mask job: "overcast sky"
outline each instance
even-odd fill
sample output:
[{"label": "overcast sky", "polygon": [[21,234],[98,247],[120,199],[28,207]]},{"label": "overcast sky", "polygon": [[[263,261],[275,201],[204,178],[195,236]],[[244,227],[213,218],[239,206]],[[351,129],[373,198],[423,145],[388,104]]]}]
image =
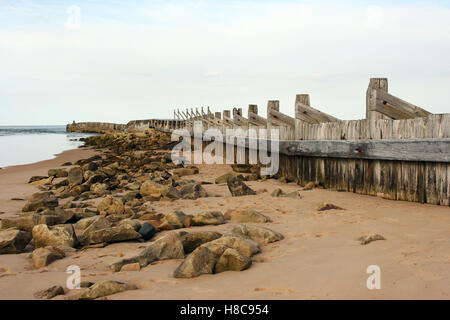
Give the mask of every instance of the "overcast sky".
[{"label": "overcast sky", "polygon": [[242,107],[246,116],[248,104],[257,104],[262,115],[266,114],[267,100],[280,100],[281,112],[294,116],[295,93],[310,93],[312,106],[342,119],[360,119],[365,117],[365,93],[370,77],[389,77],[389,92],[434,113],[450,113],[450,1],[309,1],[118,1],[38,1],[0,0],[0,125],[28,125],[65,124],[72,121],[99,121],[125,123],[132,119],[169,118],[173,116],[173,108],[210,106],[213,111]]}]

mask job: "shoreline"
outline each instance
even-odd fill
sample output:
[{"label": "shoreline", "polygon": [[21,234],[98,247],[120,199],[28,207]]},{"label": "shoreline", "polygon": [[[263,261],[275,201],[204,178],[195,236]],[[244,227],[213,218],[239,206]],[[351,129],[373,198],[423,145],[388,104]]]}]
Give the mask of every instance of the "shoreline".
[{"label": "shoreline", "polygon": [[[230,271],[187,279],[173,278],[173,272],[183,260],[177,259],[156,261],[136,271],[111,272],[109,265],[123,258],[129,258],[141,252],[150,242],[131,241],[114,243],[101,247],[78,250],[40,269],[35,269],[29,257],[30,252],[0,255],[0,299],[36,299],[34,292],[56,285],[65,286],[67,278],[66,270],[69,265],[80,265],[82,281],[114,280],[137,285],[138,289],[111,295],[107,299],[226,299],[412,299],[450,299],[450,274],[447,267],[450,262],[450,249],[448,236],[450,219],[448,207],[402,201],[394,201],[366,195],[322,189],[302,190],[294,183],[284,183],[273,179],[246,182],[257,194],[232,198],[226,184],[214,184],[217,177],[232,170],[229,165],[204,165],[198,165],[199,173],[181,179],[210,182],[203,186],[209,196],[191,200],[156,201],[150,203],[155,212],[166,215],[177,210],[193,215],[209,211],[231,212],[244,209],[254,209],[271,218],[273,222],[257,225],[266,227],[283,234],[285,238],[281,241],[264,245],[261,253],[255,256],[250,268],[241,272]],[[90,157],[98,152],[92,148],[78,148],[62,152],[55,158],[31,164],[11,167],[0,171],[0,211],[5,211],[0,218],[18,214],[25,202],[10,199],[17,196],[25,199],[39,189],[26,183],[32,175],[46,175],[48,170],[60,167],[62,163]],[[366,270],[369,265],[380,265],[382,290],[370,290],[365,286],[368,275]],[[224,233],[236,225],[237,221],[228,221],[224,224],[176,229],[176,231],[214,231]],[[357,238],[367,233],[380,233],[387,239],[362,246]],[[287,193],[300,191],[301,198],[272,198],[271,193],[278,187]],[[317,206],[326,202],[340,206],[344,210],[317,211]],[[54,300],[66,299],[70,294],[58,296]]]},{"label": "shoreline", "polygon": [[66,150],[60,153],[54,155],[54,158],[40,161],[28,164],[10,166],[0,169],[0,218],[5,217],[9,217],[19,213],[25,201],[10,200],[13,198],[21,198],[26,199],[34,193],[40,191],[37,187],[27,184],[31,176],[40,175],[47,175],[48,169],[59,168],[64,162],[74,162],[82,158],[88,157],[98,153],[90,148],[76,148],[74,149]]}]

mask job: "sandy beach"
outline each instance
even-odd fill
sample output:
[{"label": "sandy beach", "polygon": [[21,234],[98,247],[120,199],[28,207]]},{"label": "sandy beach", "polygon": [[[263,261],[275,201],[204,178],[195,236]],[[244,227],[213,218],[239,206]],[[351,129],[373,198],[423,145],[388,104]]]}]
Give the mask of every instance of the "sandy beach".
[{"label": "sandy beach", "polygon": [[[146,243],[134,241],[114,243],[102,248],[91,248],[77,251],[40,269],[34,269],[28,253],[0,255],[0,299],[35,299],[34,292],[56,285],[66,286],[66,268],[71,265],[80,265],[83,281],[118,280],[136,285],[139,289],[111,295],[106,299],[450,299],[450,207],[387,200],[375,197],[320,189],[300,191],[301,199],[277,198],[270,195],[277,187],[288,193],[302,189],[294,183],[287,184],[274,180],[245,182],[258,194],[232,198],[226,184],[215,185],[214,180],[220,175],[232,171],[228,165],[199,165],[200,173],[182,178],[213,183],[203,185],[209,196],[198,200],[153,201],[152,206],[156,212],[165,214],[177,209],[192,215],[213,210],[224,213],[251,208],[268,216],[274,221],[263,225],[284,234],[284,240],[263,246],[261,253],[253,256],[253,264],[249,269],[239,272],[230,271],[187,279],[173,278],[173,272],[183,260],[168,260],[154,262],[138,271],[123,271],[114,273],[107,267],[120,259],[133,256],[146,247]],[[0,170],[0,218],[18,215],[25,202],[14,198],[27,199],[39,189],[26,183],[32,175],[46,175],[48,170],[59,167],[62,163],[92,156],[96,151],[83,148],[64,152],[53,159],[29,165],[11,167]],[[381,270],[381,290],[369,290],[365,283],[370,275],[365,272],[369,265],[378,265]],[[382,234],[387,240],[361,245],[357,238],[368,233]],[[217,226],[192,227],[188,230],[207,230],[223,232],[230,229],[236,222],[230,222]],[[316,211],[317,206],[325,202],[332,203],[345,210]],[[63,299],[68,297],[58,296],[53,299]]]}]

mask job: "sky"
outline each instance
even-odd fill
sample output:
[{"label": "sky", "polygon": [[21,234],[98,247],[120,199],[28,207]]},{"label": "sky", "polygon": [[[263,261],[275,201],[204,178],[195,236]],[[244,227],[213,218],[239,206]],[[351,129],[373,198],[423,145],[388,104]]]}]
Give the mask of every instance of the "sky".
[{"label": "sky", "polygon": [[118,0],[100,1],[0,0],[0,125],[60,125],[75,121],[97,121],[123,123],[136,119],[173,118],[173,108],[210,107],[213,112],[242,106],[246,117],[248,104],[257,104],[261,115],[266,116],[267,100],[280,100],[280,112],[294,116],[295,94],[308,93],[313,107],[344,120],[365,118],[365,94],[370,77],[388,77],[390,93],[434,113],[450,113],[449,91],[450,82],[450,1],[280,1],[264,0],[168,1]]}]

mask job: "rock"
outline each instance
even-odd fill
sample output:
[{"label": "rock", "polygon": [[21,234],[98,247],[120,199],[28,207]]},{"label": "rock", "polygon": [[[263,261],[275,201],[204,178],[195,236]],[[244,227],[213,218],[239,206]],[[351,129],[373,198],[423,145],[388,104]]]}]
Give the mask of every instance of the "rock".
[{"label": "rock", "polygon": [[49,198],[53,196],[54,195],[53,192],[49,191],[45,191],[43,192],[38,192],[33,194],[31,200],[31,202],[35,201]]},{"label": "rock", "polygon": [[129,290],[135,290],[138,288],[134,285],[128,284],[120,282],[114,281],[101,281],[96,283],[90,287],[87,291],[82,294],[80,298],[82,300],[90,300],[95,299],[106,296]]},{"label": "rock", "polygon": [[316,184],[313,182],[308,182],[304,187],[303,189],[304,191],[311,190],[316,187]]},{"label": "rock", "polygon": [[51,299],[56,296],[60,295],[64,295],[64,290],[62,286],[56,285],[47,289],[39,291],[34,294],[35,297],[39,299]]},{"label": "rock", "polygon": [[68,172],[64,169],[50,169],[48,172],[48,176],[54,176],[56,178],[61,178],[66,177],[68,176]]},{"label": "rock", "polygon": [[240,254],[245,256],[249,258],[255,254],[260,252],[261,250],[260,246],[255,241],[242,237],[230,236],[226,234],[220,238],[204,244],[202,246],[206,247],[215,254],[218,259],[227,248],[232,248],[239,252]]},{"label": "rock", "polygon": [[29,183],[34,186],[41,186],[49,184],[51,184],[54,178],[52,175],[51,177],[50,177],[40,180]]},{"label": "rock", "polygon": [[272,197],[280,197],[284,195],[284,191],[283,193],[282,189],[278,188],[276,188],[271,194]]},{"label": "rock", "polygon": [[127,264],[122,267],[120,271],[140,271],[141,268],[140,267],[139,263],[129,263],[131,264]]},{"label": "rock", "polygon": [[169,187],[167,192],[165,196],[168,198],[173,199],[181,199],[182,197],[182,195],[180,191],[174,187]]},{"label": "rock", "polygon": [[231,167],[233,170],[233,171],[241,173],[252,173],[251,168],[252,170],[253,165],[249,164],[232,164]]},{"label": "rock", "polygon": [[[168,223],[171,228],[168,229],[175,229],[184,228],[185,226],[185,222],[187,218],[187,215],[180,211],[174,211],[176,212],[166,214],[162,220],[162,226],[164,223]],[[164,229],[163,225],[162,229]],[[161,229],[161,225],[160,228]]]},{"label": "rock", "polygon": [[31,256],[33,263],[36,268],[40,268],[44,267],[48,265],[54,261],[64,258],[65,256],[64,252],[56,247],[48,246],[49,247],[42,248],[38,248],[33,251]]},{"label": "rock", "polygon": [[34,226],[38,225],[43,224],[51,226],[61,223],[61,217],[54,215],[41,215],[37,214],[35,215],[30,215],[17,217],[7,218],[3,218],[1,221],[2,224],[1,229],[16,228],[23,231],[31,232]]},{"label": "rock", "polygon": [[72,164],[72,162],[66,162],[61,165],[62,166],[71,166]]},{"label": "rock", "polygon": [[301,199],[302,197],[300,193],[300,191],[294,191],[289,193],[288,193],[284,195],[284,197],[297,199]]},{"label": "rock", "polygon": [[61,224],[65,224],[70,222],[74,222],[78,220],[76,216],[75,212],[74,212],[70,210],[66,210],[58,207],[59,208],[55,208],[54,213],[56,215],[59,217],[60,217],[60,222]]},{"label": "rock", "polygon": [[233,176],[237,178],[238,180],[242,181],[246,180],[245,179],[242,175],[234,173],[227,173],[225,174],[220,176],[215,180],[215,184],[220,184],[227,183],[227,179],[229,176]]},{"label": "rock", "polygon": [[249,267],[251,263],[249,258],[254,254],[260,252],[260,248],[257,243],[251,240],[235,237],[222,237],[203,244],[196,248],[178,267],[174,272],[174,278],[190,278],[199,276],[202,274],[212,274],[215,270],[215,266],[221,261],[217,271],[220,272],[228,270],[243,270]]},{"label": "rock", "polygon": [[185,234],[181,236],[181,240],[183,245],[184,251],[187,254],[193,251],[198,247],[203,244],[217,239],[221,237],[223,235],[219,233],[212,231],[197,231],[193,232],[190,232]]},{"label": "rock", "polygon": [[29,180],[28,182],[29,184],[34,182],[49,178],[48,176],[32,176]]},{"label": "rock", "polygon": [[224,218],[227,220],[232,220],[237,222],[246,223],[250,222],[257,223],[263,223],[272,222],[272,221],[269,217],[264,215],[257,211],[252,209],[248,209],[246,210],[229,210],[225,213]]},{"label": "rock", "polygon": [[28,232],[19,230],[17,229],[11,228],[6,230],[0,230],[0,254],[11,254],[18,253],[22,252],[31,240],[31,234]]},{"label": "rock", "polygon": [[50,197],[31,201],[26,204],[25,205],[22,209],[23,212],[38,211],[36,210],[42,209],[53,208],[57,207],[59,204],[57,197],[51,196]]},{"label": "rock", "polygon": [[135,219],[127,218],[128,219],[124,219],[118,222],[117,225],[119,227],[123,226],[125,227],[129,227],[133,229],[137,232],[140,230],[141,226],[141,224],[139,220]]},{"label": "rock", "polygon": [[207,197],[207,194],[205,190],[201,185],[202,184],[194,183],[189,183],[181,187],[180,193],[181,193],[183,199],[188,199],[193,200],[197,199],[201,197]]},{"label": "rock", "polygon": [[194,216],[192,218],[191,225],[193,226],[214,225],[219,225],[225,223],[224,217],[222,213],[220,212],[215,211],[211,211],[211,212],[202,213]]},{"label": "rock", "polygon": [[180,238],[179,234],[175,232],[169,232],[169,233],[154,241],[145,249],[138,255],[131,258],[123,259],[109,266],[112,271],[117,272],[121,270],[122,266],[132,263],[139,263],[140,267],[142,268],[155,261],[160,260],[175,259],[179,259],[184,258],[184,254],[183,245]]},{"label": "rock", "polygon": [[289,192],[291,193],[286,193],[279,188],[276,188],[271,194],[272,197],[280,197],[297,198],[301,198],[300,192],[299,191]]},{"label": "rock", "polygon": [[87,166],[87,170],[91,171],[95,171],[98,170],[99,167],[97,162],[93,161],[94,162],[90,162]]},{"label": "rock", "polygon": [[206,247],[200,246],[191,253],[176,269],[173,274],[175,278],[190,278],[197,277],[203,274],[212,274],[216,263],[216,258],[214,254]]},{"label": "rock", "polygon": [[160,194],[164,196],[166,195],[168,191],[168,187],[152,181],[146,181],[141,185],[140,190],[140,194],[143,196],[148,196],[156,194]]},{"label": "rock", "polygon": [[119,167],[119,164],[116,162],[115,162],[100,169],[100,171],[109,176],[114,176],[116,174]]},{"label": "rock", "polygon": [[218,273],[226,271],[241,271],[249,268],[252,262],[250,259],[242,255],[236,250],[231,248],[227,248],[220,257],[215,265],[214,272]]},{"label": "rock", "polygon": [[112,226],[112,223],[107,219],[103,216],[96,216],[92,217],[86,218],[80,220],[75,224],[75,228],[78,229],[84,230],[86,229],[94,223],[94,227],[97,231],[99,229],[108,228]]},{"label": "rock", "polygon": [[332,210],[330,209],[344,210],[344,209],[340,207],[330,203],[324,203],[318,207],[317,210],[319,211]]},{"label": "rock", "polygon": [[365,235],[357,239],[360,241],[361,245],[365,245],[371,242],[379,240],[386,240],[382,235],[378,234],[368,234],[370,235]]},{"label": "rock", "polygon": [[284,239],[284,237],[282,234],[265,227],[249,225],[244,224],[240,224],[235,226],[229,231],[225,233],[225,236],[233,236],[240,237],[252,240],[256,242],[261,245],[262,244],[266,244],[270,243]]},{"label": "rock", "polygon": [[234,196],[255,195],[256,195],[256,192],[249,187],[243,182],[232,176],[228,176],[227,181],[228,188],[233,197]]},{"label": "rock", "polygon": [[154,226],[147,222],[144,222],[138,232],[142,237],[146,241],[151,239],[157,232],[157,231]]},{"label": "rock", "polygon": [[102,200],[98,205],[97,208],[98,212],[102,215],[120,215],[124,213],[124,206],[121,199],[117,198],[113,198],[112,196],[108,196]]},{"label": "rock", "polygon": [[108,185],[103,183],[95,183],[90,186],[90,191],[94,192],[96,194],[104,194],[108,189]]},{"label": "rock", "polygon": [[197,174],[199,173],[199,169],[195,167],[192,167],[188,168],[182,168],[174,169],[173,171],[173,175],[176,175],[180,177],[184,176]]},{"label": "rock", "polygon": [[72,225],[69,224],[65,225],[56,225],[49,228],[48,226],[44,224],[33,226],[32,233],[35,248],[50,246],[64,246],[75,247],[78,242]]},{"label": "rock", "polygon": [[82,183],[83,181],[83,172],[81,168],[82,167],[72,167],[68,173],[68,178],[69,184],[77,185]]},{"label": "rock", "polygon": [[79,241],[83,246],[102,243],[109,243],[125,241],[134,240],[141,238],[141,235],[135,230],[135,226],[131,224],[127,223],[123,223],[116,226],[103,228],[99,228],[99,226],[93,223],[88,228],[87,227],[79,237]]}]

